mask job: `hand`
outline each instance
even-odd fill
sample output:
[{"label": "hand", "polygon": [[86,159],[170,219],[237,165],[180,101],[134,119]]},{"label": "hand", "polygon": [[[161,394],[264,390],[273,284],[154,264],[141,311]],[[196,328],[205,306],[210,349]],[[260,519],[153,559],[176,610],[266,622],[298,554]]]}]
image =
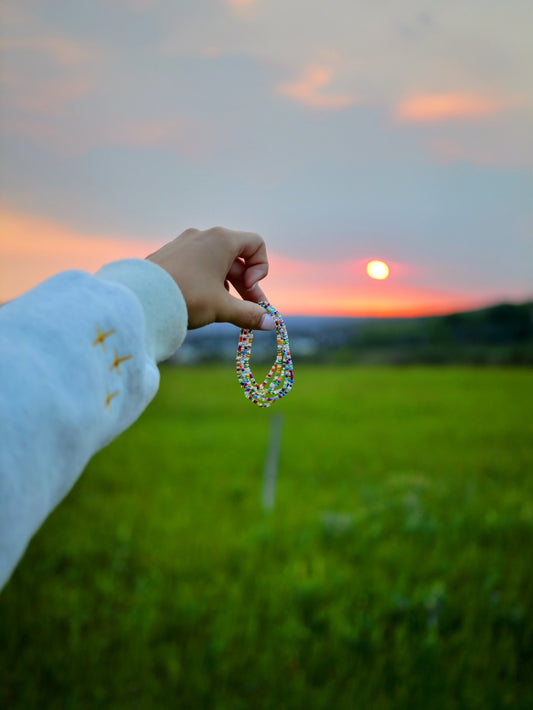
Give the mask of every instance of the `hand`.
[{"label": "hand", "polygon": [[[256,302],[267,299],[258,284],[268,273],[268,260],[264,240],[258,234],[228,230],[219,226],[205,231],[190,228],[147,258],[165,269],[174,279],[180,288],[187,305],[190,330],[215,322],[230,322],[239,327],[273,331],[275,325],[274,320]],[[228,292],[229,284],[233,285],[244,301],[235,298]]]}]

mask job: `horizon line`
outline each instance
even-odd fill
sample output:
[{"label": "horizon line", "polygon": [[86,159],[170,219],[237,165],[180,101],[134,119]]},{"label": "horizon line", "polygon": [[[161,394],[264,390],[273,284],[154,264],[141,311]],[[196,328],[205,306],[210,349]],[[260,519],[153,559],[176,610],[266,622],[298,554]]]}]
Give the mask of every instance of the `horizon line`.
[{"label": "horizon line", "polygon": [[404,319],[438,317],[443,317],[460,313],[469,313],[506,305],[518,306],[527,305],[533,305],[533,294],[523,299],[504,298],[496,300],[482,301],[462,305],[458,304],[456,308],[446,308],[442,310],[438,308],[420,309],[401,309],[386,312],[382,311],[344,312],[338,311],[305,313],[301,312],[293,312],[288,310],[284,313],[284,317],[336,318],[357,319],[395,319],[399,320]]}]

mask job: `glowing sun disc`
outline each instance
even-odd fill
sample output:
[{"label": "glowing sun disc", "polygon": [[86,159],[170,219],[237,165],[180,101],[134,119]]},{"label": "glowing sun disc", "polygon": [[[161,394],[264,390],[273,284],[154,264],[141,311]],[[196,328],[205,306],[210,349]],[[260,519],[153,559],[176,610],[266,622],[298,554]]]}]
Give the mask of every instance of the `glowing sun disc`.
[{"label": "glowing sun disc", "polygon": [[384,262],[377,260],[372,260],[367,264],[366,269],[367,273],[370,277],[374,279],[381,280],[386,279],[389,275],[390,271],[388,265]]}]

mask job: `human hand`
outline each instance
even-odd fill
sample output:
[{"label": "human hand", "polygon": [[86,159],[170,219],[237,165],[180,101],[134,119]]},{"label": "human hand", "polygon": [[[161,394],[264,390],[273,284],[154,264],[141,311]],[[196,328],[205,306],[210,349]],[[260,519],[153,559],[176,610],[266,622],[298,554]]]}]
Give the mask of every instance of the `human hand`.
[{"label": "human hand", "polygon": [[[268,273],[268,260],[264,240],[255,233],[242,232],[217,227],[203,231],[191,228],[146,258],[162,267],[174,278],[182,293],[187,305],[190,330],[215,322],[230,322],[239,327],[263,330],[274,330],[275,322],[256,302],[267,299],[258,284]],[[229,284],[233,285],[243,300],[237,299],[228,292]]]}]

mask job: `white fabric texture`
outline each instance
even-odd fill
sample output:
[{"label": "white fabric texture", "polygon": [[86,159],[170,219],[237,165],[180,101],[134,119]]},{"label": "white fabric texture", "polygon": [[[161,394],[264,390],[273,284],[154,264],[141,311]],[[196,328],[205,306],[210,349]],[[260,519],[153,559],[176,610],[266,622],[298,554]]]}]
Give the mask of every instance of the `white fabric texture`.
[{"label": "white fabric texture", "polygon": [[135,421],[155,395],[159,385],[159,372],[156,363],[170,356],[184,342],[187,326],[187,309],[181,292],[168,273],[152,262],[131,259],[109,264],[94,276],[81,271],[68,271],[55,276],[18,298],[0,307],[0,590],[8,579],[31,538],[47,516],[73,486],[91,457]]}]

